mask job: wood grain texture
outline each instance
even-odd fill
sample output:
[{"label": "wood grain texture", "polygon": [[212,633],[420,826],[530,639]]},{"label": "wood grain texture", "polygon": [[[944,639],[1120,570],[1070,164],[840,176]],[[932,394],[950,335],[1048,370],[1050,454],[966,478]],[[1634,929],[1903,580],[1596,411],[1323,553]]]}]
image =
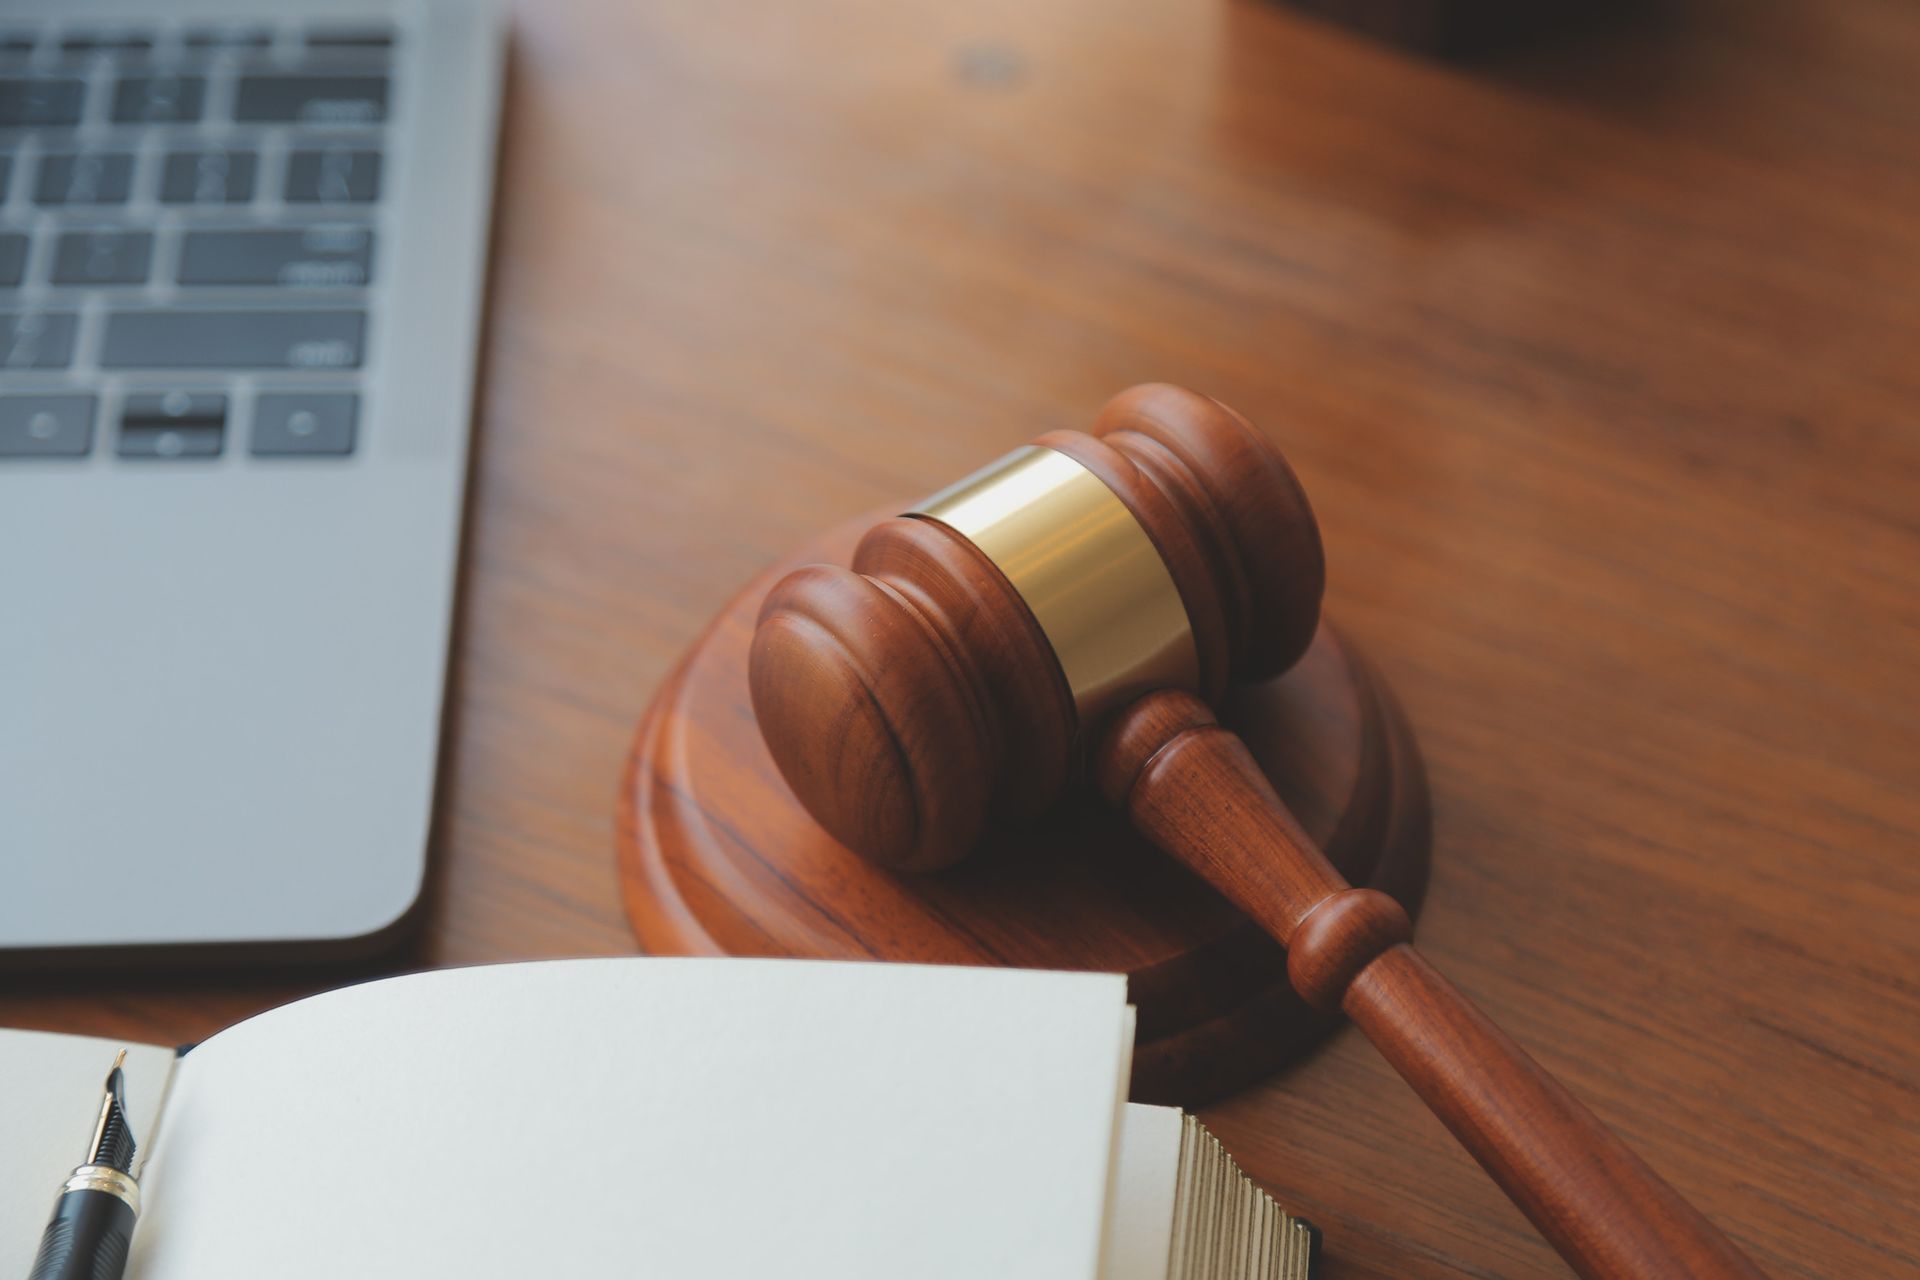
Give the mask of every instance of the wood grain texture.
[{"label": "wood grain texture", "polygon": [[[1118,708],[1142,692],[1177,686],[1228,706],[1229,685],[1279,676],[1303,654],[1318,630],[1324,579],[1323,549],[1309,503],[1283,457],[1246,418],[1202,394],[1166,384],[1144,384],[1119,392],[1101,411],[1096,434],[1050,431],[1033,443],[1084,479],[1111,515],[1091,523],[1080,508],[1018,487],[1020,520],[1057,536],[1035,542],[1030,529],[993,555],[978,531],[950,524],[936,511],[881,519],[860,537],[848,564],[801,564],[764,593],[744,675],[765,750],[807,812],[844,847],[890,870],[926,873],[966,858],[988,823],[1010,824],[1037,816],[1055,801]],[[1191,647],[1196,662],[1123,677],[1132,688],[1090,707],[1039,601],[1050,592],[1074,634],[1100,649],[1102,671],[1135,671],[1171,640]],[[1118,607],[1105,598],[1115,579],[1141,577],[1157,584],[1171,621],[1144,637],[1123,624],[1141,610],[1137,595]],[[695,783],[668,762],[664,785],[681,791]],[[1015,563],[1046,571],[1022,583]],[[1101,541],[1100,530],[1122,529],[1122,542]],[[730,717],[706,730],[728,736]]]},{"label": "wood grain texture", "polygon": [[751,714],[789,785],[828,833],[863,856],[898,870],[925,871],[950,865],[975,844],[988,821],[1031,817],[1052,800],[1069,775],[1073,746],[1073,701],[1044,635],[1013,587],[976,548],[944,525],[896,516],[880,522],[861,537],[849,565],[803,565],[764,592],[746,669],[728,674],[751,689]]},{"label": "wood grain texture", "polygon": [[1103,796],[1153,842],[1206,880],[1287,948],[1292,988],[1316,1009],[1342,1008],[1567,1261],[1585,1280],[1636,1280],[1654,1276],[1712,1280],[1763,1280],[1762,1274],[1723,1233],[1641,1159],[1414,949],[1409,915],[1396,900],[1371,888],[1351,888],[1289,811],[1240,739],[1217,723],[1207,706],[1190,692],[1167,690],[1147,695],[1120,713],[1095,751],[1094,772]]},{"label": "wood grain texture", "polygon": [[[639,726],[621,792],[618,840],[626,905],[643,949],[658,954],[722,954],[1079,969],[1126,973],[1138,1017],[1131,1092],[1137,1100],[1194,1106],[1269,1075],[1315,1047],[1330,1026],[1289,989],[1286,953],[1217,893],[1148,844],[1082,786],[1038,819],[994,824],[965,864],[940,875],[900,875],[850,851],[803,808],[777,766],[748,697],[748,649],[766,638],[764,601],[795,565],[843,565],[871,543],[871,521],[856,521],[803,545],[786,562],[748,582],[668,677]],[[1287,676],[1235,690],[1232,720],[1251,740],[1260,765],[1340,874],[1417,909],[1428,873],[1429,809],[1423,769],[1403,715],[1370,666],[1329,627]],[[845,759],[844,730],[832,729],[809,736],[819,754]],[[875,648],[888,642],[883,611],[854,643]],[[911,651],[927,641],[915,634],[892,659],[902,669],[916,670]],[[860,581],[842,569],[832,581]]]},{"label": "wood grain texture", "polygon": [[[1271,429],[1313,496],[1329,555],[1329,610],[1385,670],[1418,727],[1435,792],[1435,874],[1419,930],[1422,950],[1778,1279],[1911,1276],[1920,1266],[1920,717],[1920,375],[1911,338],[1920,319],[1920,12],[1892,0],[1673,0],[1649,23],[1576,49],[1468,71],[1420,62],[1274,7],[1151,0],[949,6],[894,0],[716,6],[545,0],[519,5],[440,837],[420,941],[383,968],[631,950],[611,856],[613,791],[637,715],[735,587],[832,523],[939,483],[1043,430],[1077,426],[1114,388],[1157,377],[1210,392]],[[1307,1062],[1204,1112],[1237,1160],[1328,1234],[1331,1280],[1565,1276],[1554,1255],[1358,1034],[1342,1034]],[[342,979],[338,973],[8,977],[0,1022],[173,1042]]]}]

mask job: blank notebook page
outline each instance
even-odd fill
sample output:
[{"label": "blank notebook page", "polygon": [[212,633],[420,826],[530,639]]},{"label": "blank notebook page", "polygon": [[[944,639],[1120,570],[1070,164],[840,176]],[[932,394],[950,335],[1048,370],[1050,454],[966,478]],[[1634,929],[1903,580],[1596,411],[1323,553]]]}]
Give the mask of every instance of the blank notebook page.
[{"label": "blank notebook page", "polygon": [[1133,1025],[1119,976],[809,962],[646,958],[568,961],[434,972],[326,993],[242,1023],[196,1047],[177,1067],[146,1183],[131,1275],[139,1280],[218,1280],[624,1274],[737,1280],[738,1276],[1093,1279],[1098,1271],[1106,1186]]}]

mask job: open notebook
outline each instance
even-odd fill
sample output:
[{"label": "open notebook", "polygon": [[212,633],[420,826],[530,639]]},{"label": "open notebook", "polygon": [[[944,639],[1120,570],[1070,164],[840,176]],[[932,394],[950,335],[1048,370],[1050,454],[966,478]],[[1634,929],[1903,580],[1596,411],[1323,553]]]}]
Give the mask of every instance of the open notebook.
[{"label": "open notebook", "polygon": [[[1250,1184],[1190,1116],[1124,1102],[1134,1021],[1120,976],[818,962],[636,958],[545,962],[438,971],[353,986],[279,1008],[226,1029],[177,1058],[170,1049],[131,1047],[125,1067],[143,1200],[129,1280],[631,1274],[732,1280],[740,1276],[1138,1280],[1307,1277],[1310,1232]],[[81,1156],[117,1041],[0,1030],[0,1274],[26,1274],[60,1183]]]}]

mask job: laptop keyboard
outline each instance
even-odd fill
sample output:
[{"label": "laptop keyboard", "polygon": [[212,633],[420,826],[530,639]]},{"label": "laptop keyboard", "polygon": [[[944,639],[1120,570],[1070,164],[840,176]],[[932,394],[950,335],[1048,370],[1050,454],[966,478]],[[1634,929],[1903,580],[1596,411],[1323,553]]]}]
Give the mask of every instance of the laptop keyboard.
[{"label": "laptop keyboard", "polygon": [[220,458],[338,460],[358,449],[370,325],[377,323],[377,279],[384,203],[397,177],[386,126],[394,110],[396,31],[389,27],[266,25],[148,27],[108,30],[23,27],[0,19],[0,464],[30,458],[201,462]]}]

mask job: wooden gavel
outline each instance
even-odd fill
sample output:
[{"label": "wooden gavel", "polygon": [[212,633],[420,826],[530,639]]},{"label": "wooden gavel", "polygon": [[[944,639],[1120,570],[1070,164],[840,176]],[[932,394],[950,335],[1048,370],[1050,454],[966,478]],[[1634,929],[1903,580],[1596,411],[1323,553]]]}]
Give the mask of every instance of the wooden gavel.
[{"label": "wooden gavel", "polygon": [[1287,948],[1288,980],[1309,1004],[1350,1017],[1582,1277],[1761,1277],[1754,1264],[1413,949],[1408,914],[1385,893],[1348,886],[1287,810],[1243,744],[1208,709],[1232,682],[1276,676],[1300,657],[1316,631],[1325,567],[1315,518],[1286,461],[1244,418],[1203,395],[1156,384],[1126,391],[1104,407],[1091,434],[1052,432],[866,534],[848,569],[808,565],[780,580],[764,603],[751,650],[750,688],[761,731],[783,776],[820,825],[850,849],[891,868],[929,871],[966,855],[990,821],[1032,816],[1055,799],[1085,760],[1102,793],[1150,839],[1200,875]]}]

